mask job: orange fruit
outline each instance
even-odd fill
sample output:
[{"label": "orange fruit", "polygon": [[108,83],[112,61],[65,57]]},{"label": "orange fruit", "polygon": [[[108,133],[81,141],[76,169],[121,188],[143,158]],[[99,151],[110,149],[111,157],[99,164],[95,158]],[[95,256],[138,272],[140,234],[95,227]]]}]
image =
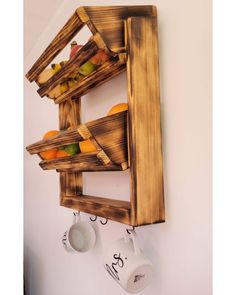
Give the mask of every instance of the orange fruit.
[{"label": "orange fruit", "polygon": [[100,65],[102,64],[110,58],[109,54],[104,51],[105,50],[99,49],[98,52],[89,60],[95,65]]},{"label": "orange fruit", "polygon": [[93,143],[88,139],[88,140],[83,141],[79,142],[80,149],[81,153],[87,153],[97,151],[97,150]]},{"label": "orange fruit", "polygon": [[40,156],[45,160],[50,160],[56,158],[57,151],[56,149],[54,150],[47,150],[40,153]]},{"label": "orange fruit", "polygon": [[51,130],[47,132],[46,132],[43,137],[43,139],[47,139],[54,136],[58,134],[60,132],[57,130]]},{"label": "orange fruit", "polygon": [[[45,160],[50,160],[56,158],[57,150],[58,149],[53,149],[51,150],[47,150],[40,153],[40,156]],[[46,132],[43,137],[44,140],[54,136],[58,134],[60,132],[56,130],[51,130],[47,132]]]},{"label": "orange fruit", "polygon": [[121,112],[128,110],[128,104],[126,103],[122,103],[118,104],[112,107],[109,111],[107,115],[109,115],[107,116],[111,115]]},{"label": "orange fruit", "polygon": [[56,154],[56,158],[59,158],[68,156],[68,154],[63,150],[58,150]]}]

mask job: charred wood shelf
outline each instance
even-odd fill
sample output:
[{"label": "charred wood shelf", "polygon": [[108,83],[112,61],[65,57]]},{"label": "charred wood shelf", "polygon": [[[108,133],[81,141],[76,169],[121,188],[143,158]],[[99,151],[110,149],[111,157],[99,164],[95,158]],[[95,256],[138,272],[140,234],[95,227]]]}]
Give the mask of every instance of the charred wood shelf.
[{"label": "charred wood shelf", "polygon": [[[60,174],[60,205],[92,214],[130,225],[137,226],[165,221],[162,158],[160,112],[157,18],[156,7],[147,5],[145,6],[86,6],[78,8],[31,68],[26,75],[27,79],[31,82],[35,81],[39,86],[38,93],[41,97],[48,96],[49,92],[59,84],[64,82],[101,49],[109,55],[109,59],[94,71],[65,92],[53,100],[59,107],[59,123],[60,133],[50,139],[42,140],[28,146],[27,149],[30,154],[39,154],[44,151],[89,139],[96,148],[96,152],[80,153],[74,156],[40,161],[39,166],[45,170],[54,169]],[[114,115],[104,117],[81,125],[81,97],[90,91],[126,70],[128,81],[128,110]],[[83,195],[82,178],[82,172],[95,171],[123,171],[130,168],[131,192],[130,202],[99,197]],[[85,25],[90,29],[92,36],[82,48],[52,76],[43,84],[39,84],[37,80],[39,76],[52,61]]]}]

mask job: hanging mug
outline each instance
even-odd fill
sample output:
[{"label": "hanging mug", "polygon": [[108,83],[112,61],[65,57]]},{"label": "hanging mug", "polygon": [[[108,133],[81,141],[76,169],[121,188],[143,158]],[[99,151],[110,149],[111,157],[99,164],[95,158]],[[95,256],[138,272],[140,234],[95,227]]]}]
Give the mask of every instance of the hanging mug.
[{"label": "hanging mug", "polygon": [[121,239],[114,242],[109,249],[106,250],[103,260],[104,266],[107,271],[110,275],[116,282],[120,284],[123,289],[130,293],[136,293],[142,291],[146,286],[150,284],[153,276],[153,267],[151,262],[144,254],[138,245],[136,234],[134,232],[126,235]]},{"label": "hanging mug", "polygon": [[73,213],[73,221],[71,227],[67,230],[65,232],[62,238],[62,243],[67,252],[72,252],[83,253],[88,251],[94,247],[96,239],[96,235],[94,229],[90,223],[83,221],[80,220],[80,213]]}]

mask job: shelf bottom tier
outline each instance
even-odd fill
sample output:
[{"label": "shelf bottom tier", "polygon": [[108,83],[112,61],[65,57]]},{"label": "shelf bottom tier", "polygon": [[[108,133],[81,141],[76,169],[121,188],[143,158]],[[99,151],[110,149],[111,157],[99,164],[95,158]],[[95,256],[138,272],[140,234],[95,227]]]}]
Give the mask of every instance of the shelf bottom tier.
[{"label": "shelf bottom tier", "polygon": [[62,196],[60,205],[66,207],[94,215],[106,218],[129,225],[130,223],[130,202],[126,201],[110,199],[106,198],[98,197],[83,195],[77,196]]},{"label": "shelf bottom tier", "polygon": [[97,152],[90,152],[92,153],[87,153],[79,154],[72,156],[56,159],[48,160],[44,160],[39,163],[40,167],[44,170],[47,170],[56,169],[59,171],[68,171],[66,172],[75,171],[87,172],[90,171],[120,171],[124,170],[128,168],[128,164],[126,162],[121,164],[122,165],[116,165],[111,163],[105,165],[97,156]]}]

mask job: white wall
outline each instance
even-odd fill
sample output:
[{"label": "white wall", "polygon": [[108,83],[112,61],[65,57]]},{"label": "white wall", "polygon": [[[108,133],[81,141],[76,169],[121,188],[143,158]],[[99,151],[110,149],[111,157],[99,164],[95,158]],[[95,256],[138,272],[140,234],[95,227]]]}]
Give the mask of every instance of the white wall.
[{"label": "white wall", "polygon": [[[25,61],[25,72],[27,71],[58,30],[72,13],[75,7],[85,5],[156,4],[159,12],[159,36],[161,87],[161,107],[163,139],[164,175],[166,214],[166,223],[140,227],[136,230],[145,253],[153,261],[155,268],[155,281],[140,294],[151,295],[211,295],[211,289],[211,6],[209,0],[200,0],[118,1],[97,1],[65,1],[51,19],[46,30],[40,37]],[[101,262],[101,255],[106,246],[114,240],[120,238],[126,226],[110,221],[103,227],[98,221],[95,225],[98,237],[97,245],[91,252],[80,255],[73,255],[65,252],[61,244],[61,234],[71,223],[71,210],[59,206],[59,179],[56,171],[43,171],[38,165],[40,159],[25,152],[25,208],[24,212],[25,230],[25,261],[26,283],[30,295],[59,295],[72,294],[121,295],[126,293],[106,274]],[[35,84],[30,84],[25,78],[25,145],[35,142],[48,130],[58,128],[58,109],[52,102],[37,95]],[[127,87],[125,73],[83,97],[84,120],[96,118],[104,115],[114,103],[127,100]],[[85,192],[97,195],[111,196],[121,199],[129,199],[129,191],[128,172],[85,174]],[[43,16],[44,10],[42,5],[38,10]],[[82,218],[88,220],[89,215],[83,213]],[[28,34],[34,34],[31,29]]]}]

